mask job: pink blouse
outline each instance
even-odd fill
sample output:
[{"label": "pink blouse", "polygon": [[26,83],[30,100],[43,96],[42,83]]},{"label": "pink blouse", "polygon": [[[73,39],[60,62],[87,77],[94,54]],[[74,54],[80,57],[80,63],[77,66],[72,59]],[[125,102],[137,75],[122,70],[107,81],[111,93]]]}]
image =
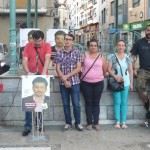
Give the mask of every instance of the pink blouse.
[{"label": "pink blouse", "polygon": [[84,60],[83,61],[82,72],[81,79],[84,81],[92,83],[98,82],[104,80],[103,70],[102,66],[103,68],[103,63],[101,55],[99,57],[96,61],[92,67],[83,79],[82,78],[84,75],[88,70],[91,66],[95,60],[97,58],[91,58],[90,59],[89,54],[85,54]]}]

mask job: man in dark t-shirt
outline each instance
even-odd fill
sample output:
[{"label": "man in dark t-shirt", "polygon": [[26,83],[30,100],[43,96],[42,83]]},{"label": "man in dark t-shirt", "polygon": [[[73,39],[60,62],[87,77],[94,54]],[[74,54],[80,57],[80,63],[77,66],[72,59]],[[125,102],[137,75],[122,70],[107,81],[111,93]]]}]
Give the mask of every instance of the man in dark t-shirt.
[{"label": "man in dark t-shirt", "polygon": [[[146,114],[148,120],[148,115],[149,114],[150,117],[150,100],[150,99],[147,93],[146,86],[147,83],[150,79],[150,25],[147,25],[146,29],[145,30],[145,37],[139,40],[134,44],[132,49],[130,51],[133,57],[133,68],[135,75],[137,75],[136,88],[142,100],[144,101],[145,105],[144,105],[146,110],[149,112]],[[138,55],[139,57],[139,63],[140,67],[138,71],[138,73],[137,74],[134,66],[135,66],[136,56]]]},{"label": "man in dark t-shirt", "polygon": [[51,58],[52,62],[52,66],[54,66],[54,59],[56,55],[56,51],[57,52],[63,49],[64,47],[64,38],[66,34],[64,31],[60,30],[59,30],[55,33],[54,37],[55,35],[55,41],[56,45],[54,46],[52,46],[52,53]]}]

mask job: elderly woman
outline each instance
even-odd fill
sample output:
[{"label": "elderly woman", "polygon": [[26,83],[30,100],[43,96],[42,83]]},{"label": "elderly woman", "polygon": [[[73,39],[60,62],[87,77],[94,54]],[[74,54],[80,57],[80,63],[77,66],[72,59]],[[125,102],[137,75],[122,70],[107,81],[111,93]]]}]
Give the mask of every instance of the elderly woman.
[{"label": "elderly woman", "polygon": [[[115,54],[110,54],[108,57],[108,71],[110,75],[111,76],[118,82],[124,82],[124,90],[123,90],[119,92],[112,92],[114,103],[114,111],[116,123],[115,128],[120,128],[120,126],[121,124],[123,129],[124,127],[124,129],[128,127],[126,124],[127,110],[128,100],[129,88],[132,92],[133,88],[133,75],[132,64],[132,60],[130,56],[129,56],[125,53],[126,45],[125,41],[124,40],[120,40],[117,42],[117,46],[116,48],[117,50]],[[122,75],[121,75],[121,70],[122,70],[123,77]],[[121,66],[121,68],[119,67]],[[120,63],[120,66],[119,65]]]},{"label": "elderly woman", "polygon": [[98,44],[97,40],[93,39],[89,41],[89,45],[88,50],[84,55],[83,60],[82,73],[81,78],[82,82],[81,83],[81,87],[83,95],[85,102],[85,108],[87,124],[87,130],[92,130],[92,127],[97,131],[101,130],[100,129],[99,123],[100,105],[100,100],[101,96],[104,86],[104,75],[107,69],[106,61],[105,57],[100,54],[98,50]]}]

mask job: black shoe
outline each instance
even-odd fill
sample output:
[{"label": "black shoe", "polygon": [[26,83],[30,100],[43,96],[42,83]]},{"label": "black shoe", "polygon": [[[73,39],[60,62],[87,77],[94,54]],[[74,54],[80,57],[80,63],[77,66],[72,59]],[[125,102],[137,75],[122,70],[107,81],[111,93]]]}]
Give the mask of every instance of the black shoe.
[{"label": "black shoe", "polygon": [[26,129],[22,132],[22,136],[26,136],[32,131],[30,130],[26,130]]}]

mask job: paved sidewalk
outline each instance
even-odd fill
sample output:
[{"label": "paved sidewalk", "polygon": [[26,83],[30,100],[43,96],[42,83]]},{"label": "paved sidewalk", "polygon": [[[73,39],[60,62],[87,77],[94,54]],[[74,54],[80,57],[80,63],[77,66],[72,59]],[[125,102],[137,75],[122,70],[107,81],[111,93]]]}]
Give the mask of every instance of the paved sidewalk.
[{"label": "paved sidewalk", "polygon": [[34,142],[27,142],[27,141],[26,137],[21,137],[21,133],[23,129],[22,127],[14,127],[10,126],[8,127],[0,126],[0,150],[30,150],[34,149],[39,150],[89,150],[150,150],[150,128],[143,127],[139,125],[129,125],[128,129],[116,129],[111,125],[101,125],[101,130],[98,132],[94,130],[90,131],[84,130],[86,131],[80,132],[75,129],[72,129],[68,131],[64,132],[61,131],[62,127],[63,126],[46,126],[45,128],[45,132],[44,134],[50,138],[47,142],[38,141]]}]

